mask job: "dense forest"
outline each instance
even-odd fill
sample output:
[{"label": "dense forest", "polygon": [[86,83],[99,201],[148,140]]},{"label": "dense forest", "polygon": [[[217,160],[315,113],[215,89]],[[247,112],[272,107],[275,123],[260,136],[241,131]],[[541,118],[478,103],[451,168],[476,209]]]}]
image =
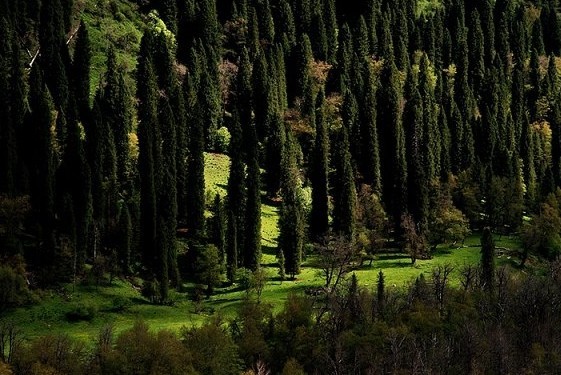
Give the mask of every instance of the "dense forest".
[{"label": "dense forest", "polygon": [[[20,346],[15,326],[0,324],[0,373],[79,374],[237,373],[250,368],[255,373],[520,373],[550,373],[561,367],[559,263],[561,242],[561,9],[557,0],[359,0],[128,0],[141,22],[141,36],[106,41],[102,57],[89,32],[101,22],[81,16],[86,0],[0,0],[0,312],[37,302],[37,292],[93,277],[140,278],[142,295],[153,304],[170,304],[170,291],[195,282],[198,294],[211,296],[217,287],[238,283],[241,273],[262,280],[262,201],[279,206],[276,272],[282,281],[298,279],[305,256],[317,256],[326,277],[325,287],[302,296],[290,296],[279,314],[259,302],[247,302],[234,320],[225,325],[219,317],[199,328],[184,329],[179,337],[168,332],[152,333],[141,323],[115,337],[108,327],[91,350],[62,337],[48,337]],[[394,248],[409,255],[411,263],[430,258],[440,244],[461,243],[471,232],[481,233],[481,265],[462,269],[458,288],[448,286],[451,269],[443,266],[401,290],[386,290],[382,271],[375,290],[363,289],[346,268]],[[230,156],[226,194],[209,195],[205,187],[205,156],[209,151]],[[493,234],[517,237],[522,242],[515,270],[495,269]],[[544,262],[539,276],[523,271],[531,256]],[[110,8],[116,18],[122,1],[106,0],[94,6]]]}]

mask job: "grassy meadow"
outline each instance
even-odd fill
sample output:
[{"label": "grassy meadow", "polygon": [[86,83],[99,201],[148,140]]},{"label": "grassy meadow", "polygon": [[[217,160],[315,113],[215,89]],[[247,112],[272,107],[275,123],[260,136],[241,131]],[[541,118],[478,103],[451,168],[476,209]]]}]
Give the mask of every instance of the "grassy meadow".
[{"label": "grassy meadow", "polygon": [[[40,303],[6,313],[6,318],[16,323],[28,338],[53,333],[65,333],[73,337],[82,339],[95,338],[102,325],[113,324],[117,332],[129,328],[136,320],[141,319],[148,323],[153,330],[166,329],[177,331],[183,326],[198,325],[214,314],[220,314],[226,318],[233,317],[247,294],[236,285],[217,289],[212,297],[197,303],[191,300],[189,291],[194,285],[185,283],[184,288],[187,292],[171,291],[172,304],[168,306],[153,305],[141,296],[139,288],[140,281],[116,279],[111,286],[69,284],[58,290],[41,292]],[[455,267],[450,283],[455,286],[459,285],[458,271],[463,265],[479,263],[479,235],[475,234],[466,239],[463,245],[457,248],[439,247],[431,260],[418,260],[414,266],[406,254],[380,254],[369,266],[368,262],[354,271],[362,288],[374,288],[379,271],[383,270],[388,288],[399,288],[406,285],[422,273],[429,278],[433,268],[439,265],[450,264]],[[267,273],[268,280],[261,296],[262,303],[270,304],[276,312],[280,310],[289,293],[301,293],[307,288],[321,286],[323,281],[318,269],[313,267],[314,259],[313,254],[306,257],[301,272],[295,280],[280,280],[275,256],[278,232],[277,222],[279,209],[264,199],[262,207],[262,238],[263,252],[262,263]],[[225,155],[206,153],[205,181],[209,199],[217,193],[225,195],[230,159]],[[497,265],[515,264],[508,255],[508,249],[514,250],[518,248],[518,240],[506,237],[496,238],[497,246],[502,249],[497,259]],[[93,311],[91,320],[70,321],[67,314],[78,309]]]}]

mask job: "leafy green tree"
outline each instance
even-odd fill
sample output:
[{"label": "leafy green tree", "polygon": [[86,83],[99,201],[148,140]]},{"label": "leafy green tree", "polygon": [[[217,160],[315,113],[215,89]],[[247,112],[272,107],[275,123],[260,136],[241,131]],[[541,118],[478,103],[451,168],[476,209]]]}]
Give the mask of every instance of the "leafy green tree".
[{"label": "leafy green tree", "polygon": [[401,228],[403,232],[403,245],[405,252],[409,254],[412,264],[415,264],[417,259],[426,259],[431,257],[427,252],[427,246],[426,239],[423,234],[419,230],[417,225],[410,214],[403,214],[401,221]]},{"label": "leafy green tree", "polygon": [[241,362],[237,351],[237,347],[231,336],[227,333],[219,320],[215,320],[204,325],[200,328],[183,329],[181,335],[182,341],[191,353],[193,366],[199,373],[222,375],[232,375],[239,374],[241,366]]},{"label": "leafy green tree", "polygon": [[205,246],[198,245],[195,268],[198,281],[207,286],[207,295],[210,296],[214,292],[214,288],[222,283],[223,271],[223,264],[220,260],[219,252],[217,248],[214,244],[209,244]]},{"label": "leafy green tree", "polygon": [[363,62],[366,75],[364,82],[364,104],[360,106],[361,110],[360,139],[361,139],[363,154],[360,159],[363,161],[361,166],[366,184],[371,184],[376,192],[380,193],[382,188],[382,182],[380,173],[380,161],[378,133],[377,113],[376,109],[377,105],[377,95],[376,97],[377,84],[376,79],[369,62]]}]

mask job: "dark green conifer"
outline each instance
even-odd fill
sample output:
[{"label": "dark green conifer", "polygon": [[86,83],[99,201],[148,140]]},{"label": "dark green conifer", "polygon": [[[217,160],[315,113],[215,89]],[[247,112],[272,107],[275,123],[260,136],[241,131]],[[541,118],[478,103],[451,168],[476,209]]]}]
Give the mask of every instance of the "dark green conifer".
[{"label": "dark green conifer", "polygon": [[495,245],[493,237],[491,231],[489,227],[485,227],[481,239],[481,278],[483,288],[488,291],[492,292],[494,288],[494,277],[495,267],[494,263],[495,249]]},{"label": "dark green conifer", "polygon": [[361,107],[360,141],[361,139],[362,153],[360,160],[365,182],[370,185],[377,194],[381,194],[381,186],[382,184],[380,172],[380,160],[377,125],[377,100],[376,96],[377,84],[376,78],[368,59],[363,62],[363,69],[366,75],[364,82],[364,100]]},{"label": "dark green conifer", "polygon": [[44,276],[47,281],[52,279],[55,274],[48,275],[54,270],[50,268],[53,264],[55,252],[55,243],[54,232],[55,228],[54,191],[55,163],[51,128],[53,121],[53,105],[52,100],[44,83],[41,70],[37,64],[31,69],[29,88],[30,86],[29,99],[30,112],[25,123],[25,132],[28,138],[22,151],[27,158],[26,162],[30,175],[30,187],[31,203],[34,211],[33,216],[39,224],[38,246],[41,252],[39,257],[42,265],[45,265]]},{"label": "dark green conifer", "polygon": [[425,135],[425,130],[423,118],[424,109],[422,97],[417,86],[417,83],[411,71],[408,75],[406,83],[406,91],[407,99],[404,111],[403,123],[406,141],[407,155],[408,179],[408,205],[409,211],[413,217],[414,221],[422,227],[426,227],[429,213],[427,169],[424,165],[426,158],[424,143]]},{"label": "dark green conifer", "polygon": [[256,131],[253,125],[249,123],[246,133],[250,141],[247,143],[249,147],[247,151],[247,175],[246,179],[247,197],[245,211],[245,219],[244,223],[245,227],[244,250],[244,266],[251,270],[255,270],[260,266],[261,256],[261,195],[260,170],[258,162],[257,143]]},{"label": "dark green conifer", "polygon": [[312,186],[312,204],[310,216],[310,234],[313,239],[317,239],[326,234],[329,228],[328,178],[329,170],[329,131],[325,116],[325,94],[321,89],[316,100],[316,134],[314,148],[312,155],[310,169],[310,178]]},{"label": "dark green conifer", "polygon": [[209,48],[217,48],[220,46],[219,31],[219,24],[217,16],[216,4],[216,0],[203,0],[199,2],[199,15],[197,16],[199,23],[199,28],[197,29],[200,33],[200,38],[203,45]]},{"label": "dark green conifer", "polygon": [[260,39],[268,44],[272,44],[275,39],[275,26],[270,5],[269,0],[264,0],[258,5],[260,24]]},{"label": "dark green conifer", "polygon": [[244,244],[244,232],[243,232],[245,217],[246,194],[245,185],[245,165],[243,157],[243,137],[238,112],[234,108],[231,131],[230,152],[230,156],[231,164],[227,187],[227,208],[229,213],[228,224],[228,262],[229,280],[233,281],[232,277],[235,275],[235,271],[239,263],[243,262],[243,258],[238,254],[242,251]]},{"label": "dark green conifer", "polygon": [[92,55],[87,25],[82,21],[79,27],[75,49],[73,63],[73,79],[75,98],[81,120],[85,122],[88,118],[90,107],[90,67],[91,55]]},{"label": "dark green conifer", "polygon": [[288,0],[281,0],[278,9],[278,19],[275,23],[276,28],[276,32],[275,32],[277,43],[283,43],[283,37],[286,38],[287,43],[284,47],[289,51],[296,43],[296,29],[293,12]]},{"label": "dark green conifer", "polygon": [[291,278],[300,273],[300,268],[302,260],[302,253],[305,235],[304,230],[305,222],[302,199],[300,189],[300,183],[296,161],[295,148],[295,141],[292,134],[287,130],[285,149],[283,153],[281,190],[282,202],[279,221],[279,251],[282,252],[285,259],[284,270]]},{"label": "dark green conifer", "polygon": [[532,50],[536,50],[539,56],[546,54],[545,53],[544,38],[542,24],[540,18],[537,18],[534,22],[532,27],[531,42],[531,46]]},{"label": "dark green conifer", "polygon": [[158,198],[157,205],[158,215],[160,219],[158,231],[159,243],[160,249],[159,254],[161,267],[160,284],[162,288],[162,297],[164,300],[168,297],[164,292],[171,278],[174,285],[178,285],[179,273],[177,266],[177,258],[175,241],[177,226],[177,194],[176,147],[177,143],[176,136],[176,129],[173,114],[168,99],[164,97],[160,99],[158,107],[159,114],[158,119],[161,136],[161,172],[161,181],[159,185]]},{"label": "dark green conifer", "polygon": [[13,100],[17,100],[17,96],[13,89],[12,84],[17,84],[16,80],[11,81],[11,77],[16,74],[21,72],[21,67],[12,64],[12,55],[19,54],[19,49],[13,50],[12,36],[12,31],[6,19],[2,17],[0,20],[0,33],[4,36],[0,42],[0,101],[5,104],[0,107],[0,118],[2,118],[0,125],[0,194],[6,194],[12,197],[16,192],[16,185],[17,161],[18,155],[16,133],[17,128],[12,113],[12,106]]},{"label": "dark green conifer", "polygon": [[142,236],[141,242],[144,265],[147,269],[149,278],[158,274],[157,249],[157,220],[158,216],[157,205],[157,190],[159,182],[156,175],[160,172],[158,161],[157,138],[158,126],[157,110],[158,96],[157,85],[152,62],[153,37],[148,31],[142,38],[137,79],[137,96],[140,100],[138,114],[139,123],[137,132],[139,145],[139,153],[138,164],[140,183],[141,232]]},{"label": "dark green conifer", "polygon": [[472,12],[470,19],[470,24],[468,37],[469,45],[469,79],[472,87],[475,94],[479,96],[485,73],[485,48],[483,31],[481,27],[479,12],[475,8]]},{"label": "dark green conifer", "polygon": [[327,47],[328,51],[327,62],[331,64],[335,64],[337,57],[337,34],[338,28],[336,14],[335,0],[328,0],[324,2],[323,11],[323,18],[325,29],[325,33],[327,41]]},{"label": "dark green conifer", "polygon": [[204,146],[205,142],[204,125],[206,119],[199,100],[202,98],[203,94],[199,94],[198,99],[194,105],[192,114],[189,125],[190,142],[189,147],[189,158],[187,172],[187,222],[189,227],[193,232],[194,237],[199,239],[204,236],[204,223],[205,199],[204,195],[205,189],[204,164]]},{"label": "dark green conifer", "polygon": [[226,260],[226,215],[225,210],[224,203],[222,199],[219,194],[216,194],[213,204],[213,213],[211,229],[212,237],[212,243],[217,247],[219,255],[220,261],[223,264]]},{"label": "dark green conifer", "polygon": [[325,25],[321,11],[321,8],[315,10],[312,19],[310,34],[310,38],[312,46],[313,55],[315,59],[323,61],[327,61],[328,51],[328,42],[327,38]]},{"label": "dark green conifer", "polygon": [[347,127],[342,126],[337,137],[337,142],[334,151],[335,177],[332,179],[334,191],[333,195],[334,199],[333,222],[333,228],[336,233],[346,236],[348,238],[352,238],[355,229],[356,217],[356,205],[357,203],[356,190],[354,182],[354,177],[349,148],[350,148]]},{"label": "dark green conifer", "polygon": [[367,25],[364,17],[361,15],[358,22],[357,28],[355,31],[355,39],[354,41],[355,51],[360,58],[364,58],[370,55],[370,49],[368,31]]},{"label": "dark green conifer", "polygon": [[172,33],[177,34],[178,27],[178,23],[177,16],[178,18],[177,0],[162,0],[157,3],[160,18],[163,20],[167,27]]},{"label": "dark green conifer", "polygon": [[381,73],[380,82],[381,88],[378,92],[379,123],[382,124],[379,129],[379,136],[381,171],[383,186],[382,198],[388,206],[388,211],[393,217],[396,223],[400,222],[401,214],[406,211],[407,203],[407,168],[405,154],[405,140],[402,121],[402,111],[401,107],[402,97],[397,69],[390,55]]}]

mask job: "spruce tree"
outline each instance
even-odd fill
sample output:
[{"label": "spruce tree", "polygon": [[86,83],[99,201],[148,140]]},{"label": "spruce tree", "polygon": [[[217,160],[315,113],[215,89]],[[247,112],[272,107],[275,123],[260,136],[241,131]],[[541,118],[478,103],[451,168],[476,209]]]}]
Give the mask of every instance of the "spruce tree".
[{"label": "spruce tree", "polygon": [[266,57],[264,50],[260,48],[254,61],[252,73],[253,110],[255,117],[255,124],[258,138],[261,142],[269,132],[268,126],[269,114],[271,110],[272,102],[273,98],[270,90],[271,78]]},{"label": "spruce tree", "polygon": [[355,231],[356,217],[356,205],[357,199],[350,153],[349,148],[349,141],[347,128],[344,125],[339,131],[337,138],[337,142],[334,148],[335,162],[335,175],[332,181],[334,181],[334,191],[333,230],[337,233],[351,239]]},{"label": "spruce tree", "polygon": [[245,130],[247,137],[247,144],[248,146],[246,158],[247,164],[247,171],[246,182],[247,194],[244,225],[245,225],[244,245],[244,266],[251,270],[255,270],[260,266],[261,256],[261,197],[260,168],[258,162],[257,139],[255,127],[251,124],[248,124]]},{"label": "spruce tree", "polygon": [[198,18],[199,24],[197,29],[200,34],[200,38],[203,45],[213,48],[217,48],[220,46],[219,33],[219,24],[217,16],[216,4],[216,0],[203,0],[199,2],[199,14]]},{"label": "spruce tree", "polygon": [[142,245],[142,253],[144,265],[147,269],[149,278],[153,277],[158,270],[157,257],[157,187],[159,182],[156,177],[160,167],[157,163],[156,136],[158,124],[157,109],[158,98],[157,85],[152,63],[153,36],[147,31],[142,38],[137,77],[137,96],[140,101],[138,112],[139,123],[137,132],[139,145],[138,167],[140,180],[140,200]]},{"label": "spruce tree", "polygon": [[69,113],[67,142],[61,164],[57,172],[56,184],[60,195],[60,199],[59,203],[69,199],[72,205],[72,218],[73,222],[69,225],[62,224],[61,231],[70,235],[75,253],[74,259],[76,270],[80,271],[85,263],[87,246],[89,238],[89,228],[91,224],[92,216],[92,209],[91,178],[90,171],[78,122],[77,114],[75,110]]},{"label": "spruce tree", "polygon": [[376,110],[377,106],[377,100],[376,96],[377,84],[376,78],[369,61],[367,59],[363,64],[366,76],[364,80],[364,100],[361,109],[360,138],[362,147],[361,164],[363,174],[366,183],[371,185],[375,192],[380,194],[382,182],[380,172],[380,160],[378,134],[377,114]]},{"label": "spruce tree", "polygon": [[213,205],[212,230],[212,243],[217,247],[221,264],[222,263],[225,263],[226,257],[226,215],[225,210],[224,203],[222,199],[218,193],[214,199]]},{"label": "spruce tree", "polygon": [[49,282],[55,274],[51,274],[55,252],[55,239],[54,235],[55,225],[54,194],[55,163],[51,127],[53,120],[53,103],[43,80],[41,69],[37,64],[31,69],[30,82],[29,102],[30,112],[25,123],[25,132],[29,138],[22,152],[27,157],[26,161],[30,172],[30,187],[31,203],[34,211],[33,216],[37,221],[39,225],[38,247],[41,251],[39,257],[42,265],[46,265],[42,276]]},{"label": "spruce tree", "polygon": [[295,141],[292,134],[287,130],[285,149],[283,153],[282,174],[281,190],[282,202],[279,221],[279,250],[285,258],[284,271],[293,278],[300,273],[300,267],[302,260],[302,252],[305,234],[304,229],[305,221],[298,174],[295,151]]},{"label": "spruce tree", "polygon": [[494,277],[495,267],[494,263],[495,249],[495,245],[493,237],[491,231],[489,227],[485,227],[481,239],[481,276],[483,288],[488,291],[492,292],[494,288]]},{"label": "spruce tree", "polygon": [[239,262],[243,262],[242,258],[238,256],[238,252],[242,251],[244,244],[244,232],[243,232],[245,217],[246,196],[245,183],[245,165],[243,157],[243,141],[242,130],[237,110],[234,108],[231,131],[230,152],[231,164],[227,187],[227,208],[229,213],[228,224],[228,260],[229,280],[231,281]]},{"label": "spruce tree", "polygon": [[429,61],[425,54],[421,60],[419,76],[419,88],[420,94],[423,99],[423,137],[421,140],[424,167],[426,174],[426,178],[430,181],[436,178],[440,175],[440,154],[441,148],[439,128],[437,120],[438,110],[434,97],[434,90],[431,86],[429,74]]},{"label": "spruce tree", "polygon": [[401,214],[407,210],[407,168],[405,154],[405,141],[403,129],[401,107],[402,94],[400,88],[397,68],[391,59],[391,54],[389,59],[385,64],[381,74],[380,83],[381,90],[378,90],[378,100],[380,111],[379,116],[381,125],[379,135],[381,170],[383,185],[383,191],[382,198],[388,206],[388,210],[392,215],[396,223],[400,222]]},{"label": "spruce tree", "polygon": [[275,32],[277,43],[283,43],[283,38],[285,38],[287,43],[284,47],[290,50],[296,43],[296,29],[293,12],[288,0],[280,0],[280,3],[278,7],[278,19],[279,20],[275,21],[276,31]]},{"label": "spruce tree", "polygon": [[75,99],[79,112],[80,118],[84,123],[88,118],[90,107],[90,69],[91,55],[92,55],[87,25],[82,21],[79,27],[75,49],[73,63],[73,80]]},{"label": "spruce tree", "polygon": [[426,227],[429,213],[428,200],[428,183],[426,169],[424,165],[426,158],[424,146],[424,135],[425,131],[423,119],[424,108],[423,101],[412,72],[409,72],[406,83],[406,91],[407,99],[404,111],[404,116],[403,123],[406,139],[408,176],[408,208],[410,213],[413,217],[414,221],[424,227]]},{"label": "spruce tree", "polygon": [[0,33],[5,36],[0,41],[0,99],[3,104],[0,109],[0,117],[2,121],[0,125],[0,194],[14,195],[16,191],[16,180],[15,176],[17,169],[17,157],[18,155],[16,133],[16,127],[12,113],[11,103],[16,96],[11,87],[10,77],[20,72],[20,68],[16,66],[12,66],[11,58],[12,54],[19,54],[19,50],[12,51],[12,31],[6,19],[0,17]]},{"label": "spruce tree", "polygon": [[335,0],[326,0],[323,7],[323,18],[327,43],[327,62],[331,64],[335,64],[337,59],[337,31],[338,27],[337,22]]},{"label": "spruce tree", "polygon": [[271,7],[268,0],[263,0],[259,5],[258,11],[260,22],[260,35],[262,40],[263,40],[268,44],[272,44],[275,39],[275,26],[272,14]]},{"label": "spruce tree", "polygon": [[161,146],[162,151],[161,176],[160,188],[158,192],[158,198],[157,207],[161,225],[158,229],[159,245],[161,249],[159,253],[161,267],[160,284],[162,288],[162,297],[165,301],[167,297],[164,292],[170,278],[176,286],[177,285],[179,272],[177,266],[177,259],[175,239],[177,226],[177,194],[176,147],[177,143],[176,136],[176,129],[173,114],[169,102],[167,98],[162,98],[159,102],[158,113],[159,111],[158,121],[161,134]]},{"label": "spruce tree", "polygon": [[310,167],[310,178],[312,186],[312,204],[310,216],[310,234],[312,239],[317,239],[326,234],[329,228],[328,178],[329,170],[329,132],[325,114],[325,95],[322,89],[318,95],[316,102],[316,133],[314,147]]},{"label": "spruce tree", "polygon": [[177,34],[178,26],[178,22],[177,18],[178,16],[178,12],[177,5],[178,1],[174,0],[162,0],[158,2],[158,8],[159,14],[162,20],[163,20],[167,27],[172,33]]},{"label": "spruce tree", "polygon": [[204,162],[204,146],[205,142],[204,127],[205,118],[199,101],[202,97],[202,94],[198,94],[198,99],[193,108],[194,112],[190,120],[190,127],[189,131],[190,137],[190,141],[189,150],[190,152],[187,171],[187,190],[188,194],[187,198],[187,222],[189,227],[193,233],[195,238],[202,238],[204,235],[204,220],[205,202],[204,191],[205,193]]},{"label": "spruce tree", "polygon": [[328,44],[325,26],[322,13],[321,14],[321,9],[316,9],[312,18],[312,22],[310,34],[310,38],[312,46],[313,55],[315,59],[323,61],[327,61],[328,53]]},{"label": "spruce tree", "polygon": [[470,19],[469,38],[468,36],[469,46],[469,79],[472,87],[475,94],[479,96],[485,73],[485,48],[483,30],[482,31],[479,12],[475,9],[472,13]]}]

